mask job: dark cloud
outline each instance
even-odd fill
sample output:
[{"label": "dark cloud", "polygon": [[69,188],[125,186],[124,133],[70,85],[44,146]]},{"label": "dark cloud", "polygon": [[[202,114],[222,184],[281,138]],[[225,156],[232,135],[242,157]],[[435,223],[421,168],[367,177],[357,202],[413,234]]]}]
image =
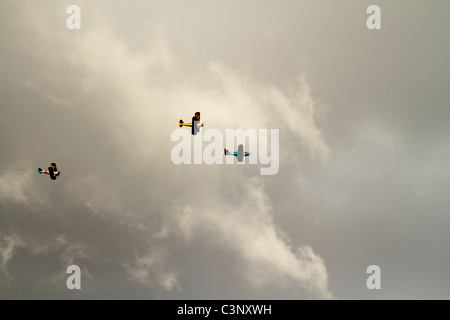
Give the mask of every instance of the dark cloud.
[{"label": "dark cloud", "polygon": [[[446,293],[445,271],[448,267],[446,219],[448,180],[448,137],[446,128],[448,68],[445,58],[450,46],[443,33],[438,38],[426,37],[445,25],[436,9],[427,9],[422,14],[436,23],[420,27],[404,17],[398,6],[382,3],[383,27],[379,33],[369,33],[364,24],[365,6],[332,5],[335,11],[308,3],[264,6],[241,5],[238,20],[235,7],[222,3],[223,10],[210,6],[182,8],[174,4],[137,2],[123,10],[120,2],[81,2],[82,30],[65,29],[66,7],[58,2],[26,5],[6,2],[0,17],[7,27],[0,31],[6,45],[1,55],[0,180],[0,298],[90,298],[282,299],[305,298],[442,298]],[[180,118],[188,119],[195,111],[201,111],[206,130],[233,128],[280,128],[280,169],[275,176],[260,176],[260,165],[174,165],[171,160],[171,134]],[[82,267],[82,290],[78,292],[66,289],[66,267],[72,263]],[[375,263],[382,269],[382,290],[377,292],[366,289],[366,268]],[[54,182],[34,170],[56,161],[63,174]],[[395,18],[415,27],[413,36],[406,26],[394,26],[390,21]],[[409,8],[412,15],[420,15],[421,6],[416,3]],[[342,23],[337,12],[349,17]]]}]

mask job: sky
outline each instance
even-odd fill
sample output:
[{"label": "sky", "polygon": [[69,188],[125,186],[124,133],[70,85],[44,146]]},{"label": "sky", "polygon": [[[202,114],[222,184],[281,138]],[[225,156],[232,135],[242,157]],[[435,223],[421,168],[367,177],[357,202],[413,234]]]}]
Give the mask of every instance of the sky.
[{"label": "sky", "polygon": [[[450,299],[449,207],[450,173],[450,63],[450,1],[353,1],[193,0],[25,1],[0,0],[0,234],[0,299],[284,299],[374,299]],[[175,164],[170,154],[178,142],[171,139],[180,118],[188,122],[196,111],[201,111],[202,134],[213,128],[225,136],[226,129],[279,130],[279,170],[273,175],[261,175],[264,163],[202,164]],[[67,288],[68,266],[80,266],[81,290]],[[379,5],[381,29],[367,29],[368,6]],[[80,7],[80,29],[68,29],[66,22],[72,16],[66,10],[71,4]],[[46,168],[55,161],[62,174],[55,181],[37,173],[37,167]],[[381,288],[370,289],[367,280],[375,275]],[[373,265],[380,267],[376,275],[366,271]]]}]

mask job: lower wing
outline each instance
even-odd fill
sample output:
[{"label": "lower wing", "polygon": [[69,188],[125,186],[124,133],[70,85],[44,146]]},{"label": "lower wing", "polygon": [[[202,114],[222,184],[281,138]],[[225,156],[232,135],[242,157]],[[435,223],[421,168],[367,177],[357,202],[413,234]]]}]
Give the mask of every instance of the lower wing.
[{"label": "lower wing", "polygon": [[180,127],[184,126],[188,126],[192,127],[192,123],[186,123],[181,120],[178,122],[178,123]]},{"label": "lower wing", "polygon": [[[185,126],[187,126],[192,127],[192,123],[188,123],[180,121],[178,123],[180,127]],[[198,127],[202,127],[204,126],[203,122],[198,122],[197,125]]]}]

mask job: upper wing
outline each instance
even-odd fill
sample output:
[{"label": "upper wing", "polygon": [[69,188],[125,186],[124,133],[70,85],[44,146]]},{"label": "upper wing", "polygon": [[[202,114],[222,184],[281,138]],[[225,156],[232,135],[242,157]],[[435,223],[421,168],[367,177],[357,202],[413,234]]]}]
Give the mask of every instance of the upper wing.
[{"label": "upper wing", "polygon": [[50,175],[50,177],[52,180],[56,180],[56,178],[54,173],[54,169],[51,165],[49,168],[48,166],[48,171]]}]

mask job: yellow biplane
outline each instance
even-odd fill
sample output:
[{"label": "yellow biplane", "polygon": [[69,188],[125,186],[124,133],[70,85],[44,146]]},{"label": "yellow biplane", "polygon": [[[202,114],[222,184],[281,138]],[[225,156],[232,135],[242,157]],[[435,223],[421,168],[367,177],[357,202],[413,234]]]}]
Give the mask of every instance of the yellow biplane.
[{"label": "yellow biplane", "polygon": [[192,121],[191,123],[187,122],[184,122],[184,121],[180,119],[178,123],[179,127],[188,126],[192,128],[192,135],[196,135],[199,131],[200,127],[203,127],[205,123],[201,122],[200,121],[200,112],[196,112],[194,116],[192,117]]}]

